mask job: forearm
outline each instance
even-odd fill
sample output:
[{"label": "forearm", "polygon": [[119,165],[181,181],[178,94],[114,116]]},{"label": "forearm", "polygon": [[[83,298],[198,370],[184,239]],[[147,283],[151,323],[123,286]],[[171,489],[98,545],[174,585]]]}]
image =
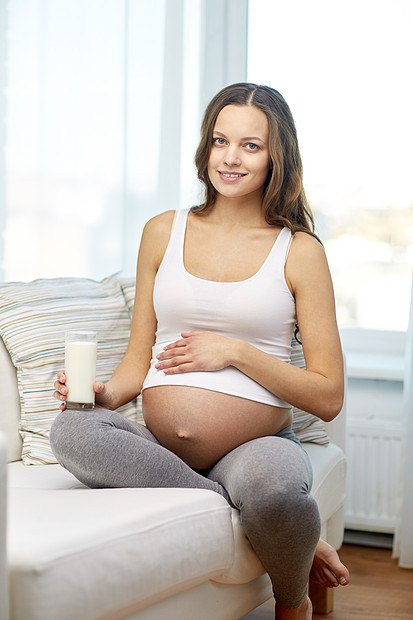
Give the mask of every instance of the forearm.
[{"label": "forearm", "polygon": [[343,389],[341,359],[333,377],[328,377],[314,371],[300,369],[288,363],[281,361],[241,340],[233,340],[231,348],[230,364],[260,384],[274,394],[292,405],[315,415],[325,421],[330,421],[340,412],[343,400]]},{"label": "forearm", "polygon": [[[112,376],[105,386],[106,402],[101,402],[109,409],[114,410],[131,401],[138,396],[141,391],[142,385],[148,369],[147,364],[136,362],[133,358],[126,355],[115,370]],[[97,403],[99,404],[99,397],[97,397]]]}]

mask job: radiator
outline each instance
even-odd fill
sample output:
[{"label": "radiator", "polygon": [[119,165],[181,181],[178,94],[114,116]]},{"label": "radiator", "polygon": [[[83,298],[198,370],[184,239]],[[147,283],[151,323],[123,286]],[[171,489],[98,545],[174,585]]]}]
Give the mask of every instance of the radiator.
[{"label": "radiator", "polygon": [[346,450],[348,467],[345,518],[345,528],[352,529],[393,533],[396,525],[398,497],[400,492],[401,424],[374,420],[349,420],[347,427]]}]

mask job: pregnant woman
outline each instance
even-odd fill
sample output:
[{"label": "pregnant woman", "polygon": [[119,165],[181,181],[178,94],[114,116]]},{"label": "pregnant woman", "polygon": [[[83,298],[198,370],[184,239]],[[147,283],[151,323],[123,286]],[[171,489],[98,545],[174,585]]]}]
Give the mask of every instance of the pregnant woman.
[{"label": "pregnant woman", "polygon": [[[319,540],[320,524],[317,504],[310,494],[312,475],[310,461],[292,430],[291,404],[329,421],[340,412],[343,396],[342,354],[336,321],[333,288],[323,247],[314,234],[312,218],[302,186],[302,169],[293,117],[283,97],[272,88],[245,83],[228,86],[214,97],[205,113],[196,160],[199,177],[205,187],[205,201],[189,210],[168,211],[151,219],[144,228],[138,257],[135,300],[130,341],[125,356],[106,385],[95,382],[97,408],[92,413],[66,411],[64,403],[51,431],[51,445],[59,462],[89,487],[180,487],[210,489],[224,496],[230,505],[239,509],[244,531],[273,582],[277,619],[311,618],[311,604],[306,594],[309,575],[321,583],[332,586],[348,582],[348,573],[333,549]],[[126,420],[114,410],[141,393],[146,427]],[[298,324],[306,361],[306,371],[289,364],[291,336]],[[64,402],[69,396],[63,371],[56,382],[55,397]]]}]

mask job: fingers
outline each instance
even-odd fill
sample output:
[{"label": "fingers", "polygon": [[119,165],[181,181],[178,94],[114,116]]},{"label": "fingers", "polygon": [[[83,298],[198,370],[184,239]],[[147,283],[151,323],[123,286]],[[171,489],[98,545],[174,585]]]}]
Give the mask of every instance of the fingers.
[{"label": "fingers", "polygon": [[[181,364],[183,360],[179,358],[186,356],[187,358],[189,353],[189,348],[186,341],[178,341],[169,345],[168,345],[156,356],[159,362],[169,361],[172,365]],[[158,367],[158,365],[155,366]]]},{"label": "fingers", "polygon": [[222,336],[208,332],[181,332],[183,338],[165,346],[161,352],[157,355],[157,361],[155,368],[169,374],[197,371],[212,371],[222,369],[227,365],[229,339]]},{"label": "fingers", "polygon": [[182,339],[176,341],[164,347],[164,351],[170,350],[177,347],[184,347],[188,346],[189,342],[188,339],[195,336],[202,335],[204,335],[208,332],[189,331],[191,332],[181,332]]},{"label": "fingers", "polygon": [[157,370],[163,370],[167,374],[171,374],[174,372],[187,372],[193,369],[192,364],[192,360],[186,356],[182,355],[164,358],[163,354],[159,354],[157,357],[160,361],[154,365]]},{"label": "fingers", "polygon": [[158,354],[156,357],[160,362],[165,361],[169,361],[176,360],[180,364],[182,360],[178,359],[188,355],[187,349],[181,348],[175,348],[173,349],[169,349],[168,351],[164,351]]},{"label": "fingers", "polygon": [[[66,385],[66,376],[63,371],[59,371],[57,375],[57,381],[55,381],[54,386],[55,387],[54,398],[62,402],[58,408],[63,412],[66,408],[66,402],[69,391],[68,387]],[[103,395],[106,386],[103,382],[97,381],[93,384],[93,391],[98,395]]]},{"label": "fingers", "polygon": [[188,343],[187,342],[186,340],[179,340],[177,341],[166,346],[165,346],[163,350],[166,351],[170,351],[175,348],[179,348],[186,347]]},{"label": "fingers", "polygon": [[165,347],[163,351],[156,356],[158,361],[155,365],[156,370],[161,370],[166,374],[172,374],[191,371],[193,369],[187,366],[193,361],[190,356],[188,347],[186,346],[186,342],[182,340],[171,344]]},{"label": "fingers", "polygon": [[93,387],[94,392],[97,394],[102,394],[102,393],[105,389],[105,384],[102,382],[94,382]]},{"label": "fingers", "polygon": [[57,372],[57,381],[53,384],[56,390],[54,393],[54,398],[61,401],[65,401],[68,393],[68,389],[66,385],[66,374],[62,371]]},{"label": "fingers", "polygon": [[161,363],[162,364],[156,364],[155,366],[158,370],[162,370],[164,374],[169,375],[195,371],[194,365],[190,362],[178,364],[173,360],[170,361]]},{"label": "fingers", "polygon": [[54,398],[61,401],[66,401],[68,391],[66,387],[65,390],[65,392],[59,391],[61,390],[56,390],[54,393]]}]

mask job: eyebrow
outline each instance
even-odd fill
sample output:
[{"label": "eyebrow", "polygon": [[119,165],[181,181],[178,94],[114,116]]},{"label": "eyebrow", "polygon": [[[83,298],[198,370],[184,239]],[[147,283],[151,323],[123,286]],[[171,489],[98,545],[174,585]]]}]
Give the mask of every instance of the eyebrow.
[{"label": "eyebrow", "polygon": [[[243,141],[259,141],[265,144],[265,141],[261,138],[257,136],[251,136],[249,137],[244,137],[240,139]],[[213,135],[217,135],[220,137],[226,138],[227,136],[224,134],[214,129],[213,131]]]}]

